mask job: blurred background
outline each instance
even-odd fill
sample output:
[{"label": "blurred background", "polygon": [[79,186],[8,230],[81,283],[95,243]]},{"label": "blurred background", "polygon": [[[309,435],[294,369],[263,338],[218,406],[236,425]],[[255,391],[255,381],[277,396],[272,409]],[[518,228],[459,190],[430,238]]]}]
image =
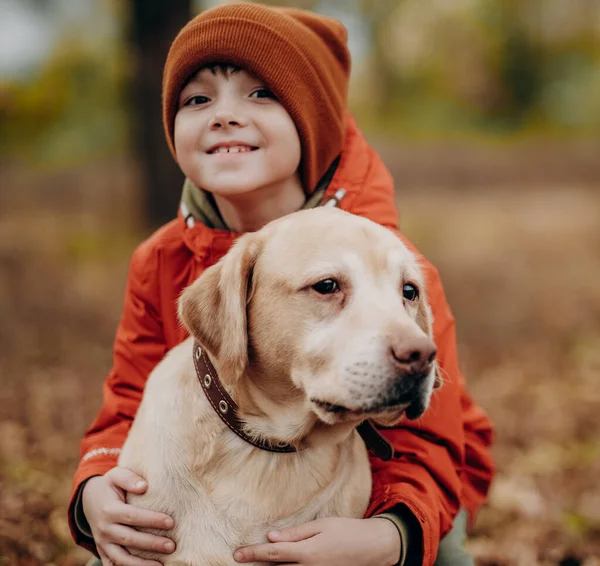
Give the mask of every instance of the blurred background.
[{"label": "blurred background", "polygon": [[[439,268],[457,321],[462,366],[474,398],[488,411],[496,426],[497,480],[468,545],[480,566],[600,565],[600,0],[301,0],[287,3],[339,17],[348,28],[354,67],[350,103],[362,127],[394,175],[402,229]],[[159,224],[176,214],[181,178],[164,141],[160,111],[160,73],[170,41],[191,15],[213,3],[183,0],[0,0],[0,565],[84,565],[88,555],[72,544],[65,519],[80,437],[100,406],[102,383],[111,364],[112,341],[120,313],[129,258],[135,246]]]}]

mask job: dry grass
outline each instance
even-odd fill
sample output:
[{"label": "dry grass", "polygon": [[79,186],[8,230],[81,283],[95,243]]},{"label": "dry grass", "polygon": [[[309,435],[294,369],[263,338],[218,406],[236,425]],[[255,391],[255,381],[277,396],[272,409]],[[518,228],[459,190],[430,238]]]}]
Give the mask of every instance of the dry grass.
[{"label": "dry grass", "polygon": [[[600,370],[600,192],[566,184],[557,188],[516,184],[508,188],[458,190],[449,188],[403,188],[400,195],[403,229],[440,269],[458,322],[462,363],[475,398],[491,415],[498,431],[494,454],[500,470],[488,504],[468,545],[482,565],[600,565],[600,390],[596,384]],[[135,230],[135,179],[126,164],[111,164],[73,173],[36,175],[13,169],[3,176],[14,190],[0,194],[0,312],[0,565],[83,564],[87,556],[72,545],[65,519],[72,475],[77,462],[79,438],[98,408],[101,397],[100,387],[110,364],[111,343],[120,312],[129,254],[140,236]]]}]

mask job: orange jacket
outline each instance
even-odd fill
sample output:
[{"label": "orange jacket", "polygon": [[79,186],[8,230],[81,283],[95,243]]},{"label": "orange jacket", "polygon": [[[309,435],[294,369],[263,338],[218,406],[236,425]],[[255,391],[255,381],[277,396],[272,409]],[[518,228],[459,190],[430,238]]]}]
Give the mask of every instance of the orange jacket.
[{"label": "orange jacket", "polygon": [[[434,564],[440,539],[451,529],[453,518],[462,505],[472,514],[484,500],[493,474],[493,466],[488,449],[492,439],[491,425],[485,414],[473,403],[466,390],[464,379],[458,368],[454,320],[447,304],[438,274],[432,265],[423,259],[434,320],[434,334],[438,349],[438,359],[446,380],[444,386],[434,393],[430,408],[418,422],[405,421],[399,427],[382,431],[402,456],[387,462],[372,458],[373,492],[367,516],[383,512],[403,502],[419,520],[423,534],[423,566]],[[79,487],[90,477],[103,474],[116,465],[119,453],[140,403],[147,376],[168,351],[187,337],[176,316],[176,302],[182,290],[227,252],[237,235],[228,231],[212,229],[198,222],[191,229],[180,216],[164,226],[138,247],[132,258],[122,318],[116,335],[113,367],[104,385],[104,402],[100,412],[82,440],[80,464],[75,475],[73,495],[69,511],[71,530],[76,541],[91,550],[89,542],[75,529],[74,504]],[[392,179],[377,154],[366,142],[353,119],[349,118],[343,151],[339,164],[326,192],[327,197],[342,187],[347,191],[340,208],[368,218],[397,231],[397,215]]]}]

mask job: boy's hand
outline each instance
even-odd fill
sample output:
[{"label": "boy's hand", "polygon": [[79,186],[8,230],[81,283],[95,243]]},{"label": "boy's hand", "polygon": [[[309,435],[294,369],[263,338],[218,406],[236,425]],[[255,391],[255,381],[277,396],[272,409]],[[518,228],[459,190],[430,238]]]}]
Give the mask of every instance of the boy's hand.
[{"label": "boy's hand", "polygon": [[161,566],[160,562],[147,560],[131,555],[123,546],[144,550],[165,553],[172,553],[176,546],[171,539],[137,531],[132,526],[169,530],[174,523],[172,518],[164,514],[137,508],[125,502],[125,492],[141,494],[147,490],[147,481],[127,468],[115,467],[104,475],[90,478],[84,486],[82,494],[82,503],[85,516],[90,526],[97,550],[104,566],[116,564],[120,566]]},{"label": "boy's hand", "polygon": [[350,563],[354,566],[393,566],[398,562],[400,555],[400,537],[396,526],[390,521],[384,518],[357,519],[339,518],[328,518],[314,521],[290,528],[268,533],[270,543],[240,548],[234,554],[234,559],[238,562],[251,562],[260,561],[280,563],[292,563],[304,566],[346,566]]}]

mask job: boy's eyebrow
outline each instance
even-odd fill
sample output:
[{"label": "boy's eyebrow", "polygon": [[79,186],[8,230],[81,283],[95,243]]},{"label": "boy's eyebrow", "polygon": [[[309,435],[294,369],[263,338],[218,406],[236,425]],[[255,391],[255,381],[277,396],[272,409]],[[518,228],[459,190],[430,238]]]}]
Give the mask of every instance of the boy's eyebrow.
[{"label": "boy's eyebrow", "polygon": [[203,71],[208,70],[212,73],[213,76],[221,75],[227,79],[232,75],[241,72],[242,68],[238,66],[230,64],[210,64],[204,66],[196,71],[189,79],[186,84],[190,82],[199,80],[199,76]]},{"label": "boy's eyebrow", "polygon": [[228,80],[231,75],[241,72],[242,68],[234,65],[226,64],[210,64],[212,65],[207,65],[199,69],[193,74],[189,78],[184,85],[181,90],[185,89],[190,84],[196,82],[203,82],[199,75],[205,70],[209,70],[214,76],[221,75]]},{"label": "boy's eyebrow", "polygon": [[209,64],[198,71],[202,71],[204,69],[209,69],[214,75],[221,74],[227,78],[233,74],[240,72],[242,68],[236,65],[228,63],[218,63],[214,64]]}]

